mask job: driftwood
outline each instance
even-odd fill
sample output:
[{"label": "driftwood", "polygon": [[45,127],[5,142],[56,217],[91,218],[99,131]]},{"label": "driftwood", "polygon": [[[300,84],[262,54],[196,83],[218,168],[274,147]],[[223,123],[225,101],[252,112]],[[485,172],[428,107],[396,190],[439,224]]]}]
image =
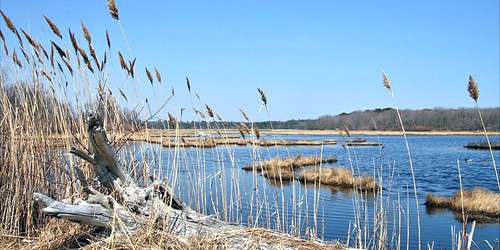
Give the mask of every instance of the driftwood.
[{"label": "driftwood", "polygon": [[[101,193],[89,185],[83,172],[80,168],[76,166],[76,172],[86,199],[71,202],[65,201],[57,201],[43,194],[35,193],[34,198],[45,214],[92,226],[107,228],[113,228],[115,232],[127,234],[137,233],[141,228],[152,221],[159,228],[167,228],[173,233],[182,237],[219,235],[227,232],[227,238],[223,246],[231,248],[239,248],[251,246],[268,249],[284,249],[305,246],[316,248],[337,248],[339,245],[331,245],[316,241],[307,241],[287,235],[280,234],[265,230],[268,236],[265,241],[261,236],[251,233],[253,229],[231,224],[199,213],[193,210],[172,193],[167,183],[156,180],[148,187],[143,188],[136,184],[125,170],[118,163],[115,151],[108,139],[100,118],[95,115],[91,115],[88,120],[89,154],[74,147],[70,152],[91,165],[101,186]],[[269,236],[273,233],[280,236],[278,241]]]}]

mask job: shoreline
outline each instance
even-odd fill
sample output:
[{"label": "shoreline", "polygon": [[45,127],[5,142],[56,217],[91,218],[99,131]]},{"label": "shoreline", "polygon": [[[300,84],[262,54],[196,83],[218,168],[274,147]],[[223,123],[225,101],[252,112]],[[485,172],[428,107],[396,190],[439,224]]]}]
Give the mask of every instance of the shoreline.
[{"label": "shoreline", "polygon": [[[345,131],[335,130],[310,130],[288,129],[276,129],[272,130],[268,129],[260,129],[260,134],[273,135],[271,134],[278,135],[338,135],[345,134]],[[412,136],[484,136],[484,131],[406,131],[406,134]],[[403,132],[398,131],[368,130],[353,130],[348,132],[352,135],[373,135],[396,136],[401,136]],[[217,129],[179,129],[177,134],[184,135],[192,135],[196,134],[205,135],[214,134]],[[168,130],[160,129],[149,129],[149,133],[154,134],[160,133],[171,134],[175,134],[175,129]],[[236,129],[224,129],[225,133],[238,135],[241,133]],[[500,131],[492,131],[487,133],[490,136],[500,136]]]},{"label": "shoreline", "polygon": [[[274,130],[261,130],[261,133],[268,134],[274,134],[291,135],[295,134],[300,135],[336,135],[345,134],[344,130],[340,132],[337,130],[307,130],[285,129],[276,129]],[[454,135],[459,136],[463,135],[478,136],[484,136],[484,131],[406,131],[406,135],[418,135],[425,136],[429,135],[444,136]],[[402,131],[393,131],[371,130],[353,130],[348,132],[353,135],[379,135],[398,136],[402,135]],[[493,131],[488,133],[488,135],[493,135],[495,136],[500,135],[500,131]]]}]

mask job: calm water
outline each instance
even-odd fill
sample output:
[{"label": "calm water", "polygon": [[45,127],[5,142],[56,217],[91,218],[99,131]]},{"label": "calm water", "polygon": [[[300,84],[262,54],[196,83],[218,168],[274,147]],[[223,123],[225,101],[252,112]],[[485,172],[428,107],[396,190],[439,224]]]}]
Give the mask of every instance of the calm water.
[{"label": "calm water", "polygon": [[[268,159],[278,155],[282,156],[309,155],[337,156],[339,161],[332,165],[323,164],[322,168],[341,166],[354,168],[354,172],[373,175],[375,171],[382,176],[385,189],[383,194],[384,206],[387,210],[388,245],[395,246],[398,223],[397,196],[399,190],[402,209],[401,236],[402,246],[406,248],[406,221],[407,197],[410,204],[410,238],[409,243],[412,249],[417,245],[417,230],[415,202],[406,148],[402,137],[392,136],[361,136],[371,141],[379,141],[385,145],[382,149],[378,147],[352,147],[349,151],[338,145],[312,146],[254,148],[247,146],[220,147],[208,149],[171,149],[149,144],[134,144],[132,149],[142,148],[143,155],[137,156],[146,160],[156,170],[161,166],[162,175],[167,176],[175,185],[176,193],[190,203],[193,208],[204,207],[203,213],[213,214],[237,223],[276,227],[278,221],[286,225],[285,231],[300,231],[302,235],[316,223],[318,230],[318,237],[328,240],[340,240],[346,243],[349,232],[353,230],[355,200],[352,192],[335,190],[324,186],[318,189],[310,185],[306,186],[298,182],[284,183],[282,190],[279,183],[271,182],[259,175],[255,176],[250,172],[242,171],[241,167],[251,163],[253,159]],[[482,137],[466,136],[410,136],[409,139],[416,179],[421,220],[421,235],[423,244],[434,244],[435,249],[451,248],[451,227],[460,230],[462,226],[453,213],[447,210],[435,211],[425,210],[425,193],[430,192],[449,196],[459,189],[457,159],[460,163],[463,184],[466,189],[479,186],[496,191],[496,182],[489,151],[471,150],[462,147],[469,142],[482,140]],[[487,248],[485,239],[498,248],[500,233],[500,224],[477,224],[473,238],[479,249]],[[366,209],[368,219],[365,225],[369,227],[367,239],[371,239],[375,199],[368,197],[361,206]],[[341,139],[337,136],[280,136],[280,138],[299,139]],[[204,176],[201,184],[208,191],[202,192],[197,188],[199,176]],[[315,194],[319,194],[319,206],[315,206]],[[171,177],[173,172],[177,172],[178,177],[175,181]],[[500,151],[494,152],[498,164]],[[315,223],[313,215],[315,209],[318,217]],[[410,188],[408,197],[406,186]],[[207,204],[200,204],[200,199]],[[296,199],[292,200],[294,192]],[[286,209],[281,209],[284,203]],[[223,207],[230,207],[224,211]]]}]

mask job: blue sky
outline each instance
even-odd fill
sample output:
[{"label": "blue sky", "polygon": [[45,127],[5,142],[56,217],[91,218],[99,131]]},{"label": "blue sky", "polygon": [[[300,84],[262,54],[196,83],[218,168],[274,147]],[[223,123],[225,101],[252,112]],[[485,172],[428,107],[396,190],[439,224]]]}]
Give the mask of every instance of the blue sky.
[{"label": "blue sky", "polygon": [[[382,84],[380,73],[382,69],[390,75],[399,104],[403,108],[453,107],[469,107],[473,104],[466,92],[467,74],[473,74],[479,84],[481,95],[479,102],[483,107],[500,106],[500,53],[499,0],[469,1],[226,1],[131,1],[117,0],[121,22],[131,49],[131,54],[124,41],[119,25],[107,14],[106,1],[65,1],[59,0],[47,1],[0,0],[0,7],[18,26],[28,29],[36,37],[53,37],[42,17],[46,15],[56,22],[66,36],[68,27],[80,34],[79,24],[82,19],[93,35],[98,51],[104,51],[104,30],[109,29],[113,42],[113,48],[119,48],[128,58],[132,55],[138,58],[137,67],[140,81],[124,81],[123,71],[112,71],[112,86],[123,88],[129,97],[137,102],[147,97],[154,108],[169,96],[171,86],[175,87],[177,95],[167,110],[173,113],[181,107],[191,108],[190,99],[185,86],[185,75],[189,76],[193,89],[202,97],[200,102],[194,101],[195,105],[209,104],[226,119],[241,119],[238,108],[243,107],[257,120],[268,119],[268,115],[258,111],[260,103],[256,89],[260,87],[268,93],[270,119],[313,118],[321,115],[390,106],[392,102]],[[167,83],[152,89],[145,77],[144,66],[157,66]],[[194,117],[188,113],[186,119]]]}]

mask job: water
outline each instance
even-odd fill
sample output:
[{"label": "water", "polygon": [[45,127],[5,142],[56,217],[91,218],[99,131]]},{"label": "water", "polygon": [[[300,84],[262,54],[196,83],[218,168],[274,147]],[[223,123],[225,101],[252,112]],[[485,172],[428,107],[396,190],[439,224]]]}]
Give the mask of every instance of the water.
[{"label": "water", "polygon": [[[134,144],[130,149],[135,150],[137,158],[145,159],[153,171],[167,177],[174,186],[176,193],[194,208],[208,214],[214,214],[220,218],[241,224],[266,226],[304,235],[310,232],[310,228],[318,227],[317,236],[326,240],[340,240],[346,243],[350,234],[349,243],[353,245],[353,235],[356,207],[362,209],[361,214],[367,215],[367,221],[362,217],[361,227],[368,226],[365,242],[373,242],[373,228],[374,208],[377,201],[370,195],[360,204],[356,204],[353,191],[337,190],[324,186],[319,189],[311,185],[305,186],[297,181],[283,184],[268,180],[262,176],[240,170],[245,165],[251,163],[253,159],[268,159],[278,155],[282,156],[309,155],[338,156],[338,162],[332,165],[324,164],[322,168],[342,166],[354,169],[357,174],[381,175],[384,184],[383,203],[387,213],[388,242],[384,243],[390,247],[395,247],[398,237],[399,219],[397,194],[399,190],[401,208],[401,244],[404,249],[407,243],[406,218],[407,201],[410,205],[410,235],[409,244],[412,249],[417,247],[417,226],[414,194],[406,149],[403,138],[398,136],[361,136],[371,141],[380,141],[385,147],[351,147],[349,151],[338,145],[315,146],[277,147],[226,146],[201,150],[192,148],[171,149],[149,144]],[[423,244],[434,244],[434,249],[451,248],[451,229],[461,230],[462,226],[453,213],[447,210],[430,210],[425,207],[425,194],[431,192],[441,195],[450,195],[459,189],[457,159],[461,168],[463,186],[470,189],[477,186],[496,191],[496,182],[489,151],[464,149],[463,145],[484,138],[472,136],[409,136],[409,140],[416,178],[421,222],[421,236]],[[498,248],[500,231],[500,224],[476,224],[474,240],[479,248],[488,248],[485,240]],[[288,136],[271,136],[267,138],[308,139],[342,139],[337,136]],[[500,159],[500,151],[494,152],[496,159]],[[491,138],[499,141],[499,136]],[[200,190],[197,186],[202,186],[205,190]],[[316,210],[317,220],[313,218]],[[285,224],[285,228],[278,227]]]}]

